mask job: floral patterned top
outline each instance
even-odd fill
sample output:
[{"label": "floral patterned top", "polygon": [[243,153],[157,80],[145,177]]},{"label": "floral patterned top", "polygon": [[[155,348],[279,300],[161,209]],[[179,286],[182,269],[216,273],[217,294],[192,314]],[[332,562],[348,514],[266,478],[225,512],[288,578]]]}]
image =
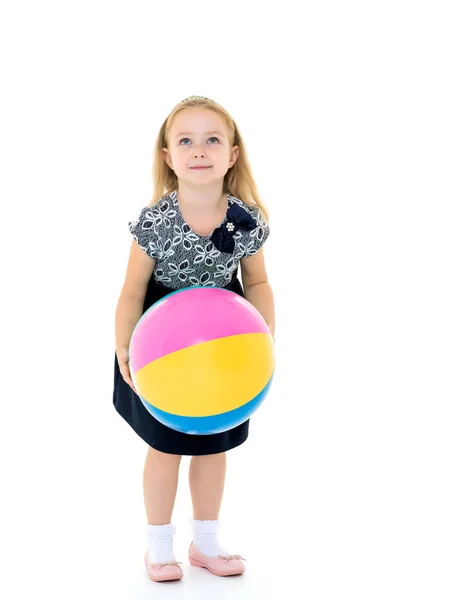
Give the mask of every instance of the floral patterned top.
[{"label": "floral patterned top", "polygon": [[157,261],[153,273],[156,281],[165,286],[176,289],[192,286],[209,286],[224,287],[230,282],[239,265],[240,259],[254,255],[266,241],[270,233],[270,229],[259,207],[250,205],[227,193],[228,206],[225,219],[210,235],[203,236],[196,233],[185,222],[178,204],[178,194],[176,190],[161,198],[153,205],[144,207],[136,219],[128,223],[129,230],[140,247],[150,256]]}]

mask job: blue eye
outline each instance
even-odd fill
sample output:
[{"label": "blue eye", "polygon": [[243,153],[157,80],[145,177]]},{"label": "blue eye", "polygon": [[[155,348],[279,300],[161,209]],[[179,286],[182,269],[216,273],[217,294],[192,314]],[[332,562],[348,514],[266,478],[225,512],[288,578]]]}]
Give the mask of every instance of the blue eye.
[{"label": "blue eye", "polygon": [[[182,138],[179,143],[182,145],[187,145],[182,143],[184,140],[189,140],[189,138]],[[213,136],[209,138],[209,140],[214,139],[218,141],[216,142],[219,142],[218,138],[214,136]]]}]

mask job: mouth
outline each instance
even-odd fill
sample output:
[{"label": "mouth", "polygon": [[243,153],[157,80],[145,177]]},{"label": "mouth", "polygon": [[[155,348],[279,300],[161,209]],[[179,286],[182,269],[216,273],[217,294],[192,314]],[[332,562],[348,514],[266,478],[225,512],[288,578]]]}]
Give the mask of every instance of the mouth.
[{"label": "mouth", "polygon": [[192,169],[198,170],[211,168],[211,166],[198,166],[194,167],[189,167]]}]

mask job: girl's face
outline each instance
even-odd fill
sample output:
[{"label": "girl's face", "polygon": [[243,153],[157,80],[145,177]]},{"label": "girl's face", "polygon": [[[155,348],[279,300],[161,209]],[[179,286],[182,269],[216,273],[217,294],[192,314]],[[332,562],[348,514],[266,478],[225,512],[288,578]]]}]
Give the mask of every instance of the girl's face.
[{"label": "girl's face", "polygon": [[169,167],[173,169],[179,180],[184,180],[197,185],[203,185],[224,177],[229,169],[234,165],[238,157],[239,151],[238,146],[231,147],[229,142],[227,129],[224,122],[219,114],[212,110],[203,108],[186,108],[177,114],[168,133],[168,148],[163,148],[164,158]]}]

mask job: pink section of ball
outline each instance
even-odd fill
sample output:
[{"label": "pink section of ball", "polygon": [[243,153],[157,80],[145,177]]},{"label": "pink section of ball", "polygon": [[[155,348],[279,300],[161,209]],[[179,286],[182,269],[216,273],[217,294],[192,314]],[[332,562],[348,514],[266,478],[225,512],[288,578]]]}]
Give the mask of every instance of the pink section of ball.
[{"label": "pink section of ball", "polygon": [[182,290],[166,297],[150,308],[141,318],[132,335],[129,351],[131,368],[134,373],[147,364],[165,355],[196,344],[228,336],[251,333],[269,333],[269,329],[260,313],[244,298],[233,292],[219,288],[200,287]]}]

